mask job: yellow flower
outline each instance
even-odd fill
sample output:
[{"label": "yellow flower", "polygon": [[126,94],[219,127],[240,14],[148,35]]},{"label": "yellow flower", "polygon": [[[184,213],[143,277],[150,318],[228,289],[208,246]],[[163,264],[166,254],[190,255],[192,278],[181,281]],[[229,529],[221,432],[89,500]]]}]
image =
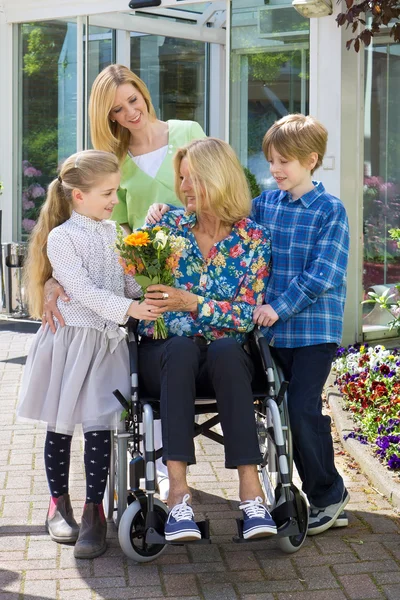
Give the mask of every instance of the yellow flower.
[{"label": "yellow flower", "polygon": [[208,304],[203,304],[201,311],[204,316],[209,317],[211,314],[211,310]]},{"label": "yellow flower", "polygon": [[262,291],[264,287],[264,283],[262,279],[258,279],[253,285],[253,290],[257,293]]},{"label": "yellow flower", "polygon": [[159,226],[157,226],[153,228],[153,231],[156,232],[162,229],[161,228],[160,226]]},{"label": "yellow flower", "polygon": [[150,240],[150,238],[148,232],[144,231],[136,231],[124,238],[124,242],[126,245],[135,246],[135,247],[140,246],[145,246],[149,244]]},{"label": "yellow flower", "polygon": [[221,253],[218,253],[212,261],[215,266],[219,266],[224,267],[226,266],[226,261],[224,257]]},{"label": "yellow flower", "polygon": [[365,351],[365,347],[366,346],[362,345],[360,347],[360,353],[363,353]]}]

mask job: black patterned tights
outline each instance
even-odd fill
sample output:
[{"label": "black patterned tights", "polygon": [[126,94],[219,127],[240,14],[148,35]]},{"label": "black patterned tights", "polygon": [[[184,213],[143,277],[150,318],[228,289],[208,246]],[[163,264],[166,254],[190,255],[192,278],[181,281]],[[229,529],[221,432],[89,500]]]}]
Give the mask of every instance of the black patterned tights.
[{"label": "black patterned tights", "polygon": [[[84,434],[85,443],[84,448],[84,460],[86,476],[86,502],[101,503],[103,499],[109,467],[111,446],[111,431],[93,431]],[[72,436],[48,431],[44,448],[44,458],[47,478],[51,496],[56,498],[69,491],[69,473]]]}]

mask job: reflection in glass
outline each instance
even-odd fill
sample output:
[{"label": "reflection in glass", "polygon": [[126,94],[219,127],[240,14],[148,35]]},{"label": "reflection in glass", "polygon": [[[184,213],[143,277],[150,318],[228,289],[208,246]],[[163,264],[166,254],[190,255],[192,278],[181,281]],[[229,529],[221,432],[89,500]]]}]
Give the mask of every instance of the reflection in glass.
[{"label": "reflection in glass", "polygon": [[276,185],[261,149],[262,140],[265,133],[272,124],[286,114],[294,112],[308,113],[309,93],[308,89],[309,69],[309,49],[308,34],[309,20],[302,18],[291,6],[271,5],[267,7],[258,0],[245,1],[233,0],[232,4],[231,73],[231,126],[230,139],[242,162],[254,174],[261,189],[274,189]]},{"label": "reflection in glass", "polygon": [[[91,25],[89,20],[88,55],[87,68],[87,94],[83,101],[87,104],[92,86],[95,79],[100,72],[106,67],[115,62],[115,30],[103,27]],[[90,136],[90,129],[87,117],[87,106],[86,104],[84,112],[85,119],[87,123],[87,138],[84,142],[84,147],[92,148]],[[83,47],[83,53],[85,58],[86,46],[84,42]]]},{"label": "reflection in glass", "polygon": [[163,120],[174,119],[190,120],[197,121],[202,127],[206,129],[206,52],[206,45],[202,42],[169,37],[131,33],[131,69],[144,80],[150,91],[152,101],[158,117]]},{"label": "reflection in glass", "polygon": [[[395,242],[390,239],[388,229],[400,227],[400,113],[398,107],[398,100],[400,92],[400,48],[395,44],[378,44],[365,49],[365,105],[364,142],[364,194],[363,213],[364,249],[363,288],[366,297],[368,291],[382,292],[400,281],[400,252]],[[385,326],[391,318],[377,307],[364,304],[364,331],[378,330]]]},{"label": "reflection in glass", "polygon": [[77,29],[75,20],[49,21],[20,25],[22,85],[21,114],[22,134],[21,203],[19,207],[21,217],[18,237],[26,238],[36,223],[40,208],[45,198],[45,191],[48,184],[55,176],[58,164],[76,150],[76,93],[77,71]]}]

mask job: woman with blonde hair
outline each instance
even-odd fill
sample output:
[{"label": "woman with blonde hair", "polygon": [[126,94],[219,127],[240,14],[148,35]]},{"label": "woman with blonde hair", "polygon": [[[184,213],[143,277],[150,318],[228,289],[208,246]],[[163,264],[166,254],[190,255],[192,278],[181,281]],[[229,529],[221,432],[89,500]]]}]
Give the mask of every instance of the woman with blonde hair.
[{"label": "woman with blonde hair", "polygon": [[231,147],[221,140],[210,138],[192,142],[178,151],[174,162],[176,191],[185,207],[185,211],[169,211],[160,222],[188,241],[176,272],[175,286],[155,285],[149,287],[146,296],[147,302],[163,312],[169,338],[162,340],[153,338],[153,324],[140,323],[139,372],[143,394],[160,398],[163,439],[163,460],[167,465],[170,482],[168,502],[170,512],[165,528],[166,539],[170,541],[197,540],[202,536],[194,520],[186,477],[187,465],[195,463],[194,444],[194,404],[196,392],[202,395],[215,394],[224,435],[226,468],[238,468],[240,497],[244,520],[243,536],[249,539],[276,534],[276,527],[265,505],[257,470],[261,460],[255,424],[251,383],[254,373],[252,361],[244,347],[247,335],[254,327],[252,317],[255,307],[262,304],[267,281],[270,255],[269,231],[248,219],[251,208],[250,192],[240,163]]},{"label": "woman with blonde hair", "polygon": [[175,120],[162,121],[157,118],[148,89],[143,81],[126,67],[118,64],[106,67],[96,78],[92,87],[89,105],[89,113],[92,143],[96,149],[112,152],[117,156],[121,166],[121,178],[120,189],[118,193],[120,202],[113,212],[113,218],[127,229],[131,230],[143,225],[148,208],[152,203],[163,202],[174,205],[181,205],[175,193],[172,160],[177,149],[192,140],[206,137],[198,122]]},{"label": "woman with blonde hair", "polygon": [[[58,308],[65,324],[64,328],[57,325],[54,335],[47,324],[38,331],[29,352],[22,382],[18,417],[47,422],[47,431],[44,455],[46,472],[51,496],[45,526],[55,542],[76,542],[74,552],[75,558],[95,558],[106,550],[106,523],[102,503],[110,460],[111,430],[117,426],[120,407],[112,393],[117,387],[129,395],[130,385],[128,351],[123,332],[118,326],[130,317],[152,321],[157,315],[147,302],[140,303],[131,299],[142,295],[133,277],[125,276],[113,246],[116,238],[116,224],[108,219],[118,201],[117,194],[120,178],[118,161],[113,154],[90,149],[71,156],[62,165],[59,175],[51,184],[37,224],[31,236],[25,272],[31,316],[39,317],[43,307],[43,285],[49,277],[54,276],[65,289],[71,299],[67,304],[59,301]],[[82,424],[85,441],[86,501],[84,506],[80,530],[74,518],[69,495],[69,468],[72,436],[76,424]]]}]

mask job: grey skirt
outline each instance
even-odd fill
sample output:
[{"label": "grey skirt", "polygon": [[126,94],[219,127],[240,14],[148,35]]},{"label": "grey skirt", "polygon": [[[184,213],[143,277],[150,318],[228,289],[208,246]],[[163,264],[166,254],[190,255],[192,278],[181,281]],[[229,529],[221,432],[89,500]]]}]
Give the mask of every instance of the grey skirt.
[{"label": "grey skirt", "polygon": [[116,388],[129,399],[130,389],[128,347],[122,330],[101,332],[93,328],[77,327],[72,326],[58,327],[54,335],[47,325],[37,332],[29,352],[22,380],[17,416],[21,419],[31,419],[47,423],[49,430],[65,434],[72,435],[76,425],[81,424],[84,431],[108,430],[119,426],[122,408],[112,393]]}]

